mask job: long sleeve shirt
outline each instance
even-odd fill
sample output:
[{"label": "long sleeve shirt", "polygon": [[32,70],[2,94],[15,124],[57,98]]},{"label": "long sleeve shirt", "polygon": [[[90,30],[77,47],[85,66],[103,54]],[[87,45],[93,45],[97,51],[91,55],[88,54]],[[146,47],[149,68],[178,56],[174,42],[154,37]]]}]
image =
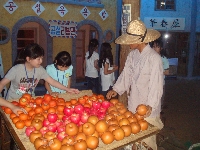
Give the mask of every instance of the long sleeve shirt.
[{"label": "long sleeve shirt", "polygon": [[163,91],[163,68],[162,61],[160,55],[147,45],[143,50],[141,53],[136,49],[131,51],[128,56],[123,70],[118,79],[113,87],[113,91],[114,90],[120,95],[124,93],[126,90],[129,94],[128,99],[128,109],[133,112],[135,112],[136,108],[139,104],[143,104],[148,105],[152,107],[152,111],[150,116],[148,117],[157,117],[160,115],[161,107],[161,98]]}]

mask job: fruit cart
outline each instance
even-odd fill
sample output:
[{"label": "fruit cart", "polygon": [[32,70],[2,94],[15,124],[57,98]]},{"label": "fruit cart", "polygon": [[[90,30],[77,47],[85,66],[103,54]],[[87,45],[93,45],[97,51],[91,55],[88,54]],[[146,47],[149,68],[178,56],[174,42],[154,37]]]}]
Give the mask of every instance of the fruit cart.
[{"label": "fruit cart", "polygon": [[[21,129],[17,129],[10,118],[8,114],[4,113],[4,112],[1,107],[0,109],[1,119],[1,130],[4,130],[4,128],[8,131],[17,147],[21,150],[35,150],[35,149],[34,145],[30,142],[29,137],[26,136],[25,132],[25,128]],[[114,140],[111,144],[105,144],[100,140],[99,139],[99,144],[96,150],[108,150],[121,148],[132,143],[134,143],[142,140],[143,139],[156,134],[160,131],[159,130],[157,127],[150,124],[149,123],[148,129],[144,131],[140,131],[140,132],[136,134],[132,134],[129,136],[119,141]],[[77,95],[75,95],[61,94],[60,97],[64,98],[68,101],[69,97],[74,99],[85,95],[92,95],[91,91],[82,91]],[[5,143],[3,138],[5,135],[1,135],[0,139],[1,143],[1,147],[0,148],[3,149]],[[5,133],[3,132],[5,131],[1,131],[2,132],[1,134]]]}]

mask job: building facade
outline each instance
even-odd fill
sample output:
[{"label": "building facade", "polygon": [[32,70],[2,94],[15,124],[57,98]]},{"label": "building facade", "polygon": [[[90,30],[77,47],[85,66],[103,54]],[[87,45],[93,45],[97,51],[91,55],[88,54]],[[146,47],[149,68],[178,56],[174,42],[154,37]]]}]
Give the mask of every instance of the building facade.
[{"label": "building facade", "polygon": [[190,1],[186,0],[141,0],[140,19],[145,22],[145,23],[149,28],[153,28],[160,31],[162,34],[162,39],[164,44],[164,48],[166,48],[168,53],[168,58],[178,58],[178,62],[177,75],[181,77],[189,77],[187,78],[196,77],[200,77],[200,18],[200,0],[194,0]]},{"label": "building facade", "polygon": [[117,0],[45,0],[1,0],[0,3],[1,8],[0,15],[0,49],[5,73],[11,68],[18,52],[30,43],[37,43],[43,47],[45,51],[45,54],[43,63],[43,67],[52,63],[54,58],[57,53],[64,50],[68,51],[71,55],[74,68],[72,78],[72,85],[75,85],[84,80],[83,63],[90,39],[95,38],[99,40],[99,46],[103,42],[108,42],[112,45],[115,61],[118,61],[117,54],[118,49],[114,42],[114,40],[119,33],[119,24],[120,20],[118,16],[120,17],[118,8],[121,8],[122,2]]}]

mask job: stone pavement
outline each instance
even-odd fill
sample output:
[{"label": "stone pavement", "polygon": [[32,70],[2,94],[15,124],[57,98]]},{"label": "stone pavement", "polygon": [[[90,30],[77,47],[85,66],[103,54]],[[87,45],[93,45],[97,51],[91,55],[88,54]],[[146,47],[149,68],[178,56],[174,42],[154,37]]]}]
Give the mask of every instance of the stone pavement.
[{"label": "stone pavement", "polygon": [[165,109],[163,110],[162,119],[165,125],[164,127],[158,135],[158,145],[162,147],[166,150],[187,150],[192,144],[196,143],[200,143],[200,91],[199,93],[200,87],[200,80],[185,80],[181,79],[183,80],[166,80],[166,84],[165,89],[166,89],[164,107],[165,105]]}]

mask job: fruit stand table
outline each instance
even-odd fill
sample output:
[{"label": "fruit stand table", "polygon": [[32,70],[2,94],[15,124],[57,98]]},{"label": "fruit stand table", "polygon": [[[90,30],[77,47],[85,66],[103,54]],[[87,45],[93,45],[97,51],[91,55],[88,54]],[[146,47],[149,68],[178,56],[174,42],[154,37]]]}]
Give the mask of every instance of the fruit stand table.
[{"label": "fruit stand table", "polygon": [[[15,143],[17,147],[21,150],[35,150],[34,146],[29,140],[25,133],[25,128],[21,129],[17,129],[10,118],[9,115],[5,114],[3,110],[0,107],[1,121],[1,128],[3,125],[7,129]],[[122,140],[118,141],[114,141],[110,144],[106,145],[100,140],[99,141],[99,145],[97,149],[95,150],[109,150],[119,148],[125,147],[123,146],[140,141],[145,138],[153,135],[158,133],[159,131],[159,129],[157,127],[150,124],[149,124],[148,130],[142,131],[136,134],[132,134],[128,137],[126,137]],[[85,93],[80,93],[80,94],[75,97],[80,97],[85,95]],[[2,141],[2,135],[0,138],[1,143]],[[63,96],[66,97],[66,96],[67,95]],[[0,148],[2,148],[1,146]]]}]

